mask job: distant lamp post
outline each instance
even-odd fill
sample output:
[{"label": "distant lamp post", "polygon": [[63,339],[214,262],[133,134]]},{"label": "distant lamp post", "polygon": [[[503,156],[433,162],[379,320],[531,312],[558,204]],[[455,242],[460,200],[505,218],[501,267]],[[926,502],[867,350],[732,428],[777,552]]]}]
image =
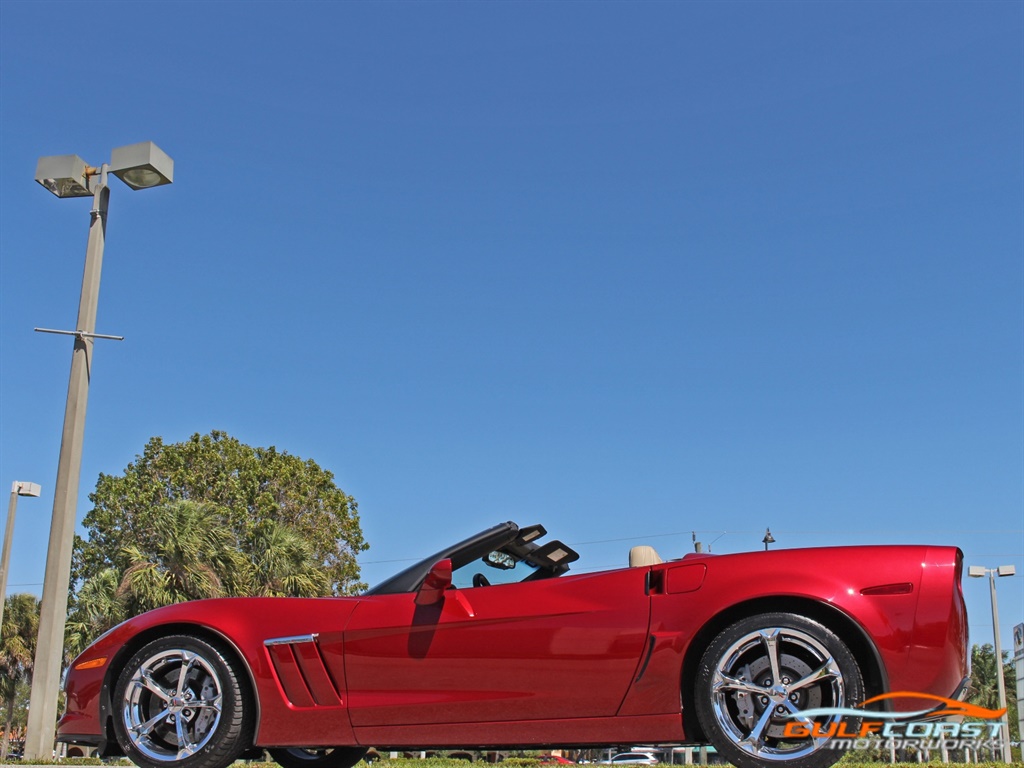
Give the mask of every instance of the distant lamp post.
[{"label": "distant lamp post", "polygon": [[73,336],[75,340],[59,457],[41,606],[40,622],[24,751],[25,760],[52,760],[65,626],[86,410],[94,342],[98,338],[122,338],[94,333],[109,199],[108,174],[113,173],[132,189],[142,189],[173,183],[173,161],[151,141],[113,149],[110,162],[93,168],[75,154],[39,158],[35,180],[57,197],[92,197],[93,201],[77,326],[72,330],[35,329],[39,331]]},{"label": "distant lamp post", "polygon": [[20,496],[39,497],[41,490],[39,485],[34,483],[15,481],[12,485],[2,551],[0,555],[0,628],[2,624],[6,595],[6,590],[10,555],[18,497]]},{"label": "distant lamp post", "polygon": [[[980,566],[970,566],[968,571],[969,577],[980,578],[989,575],[994,638],[994,649],[996,660],[996,672],[998,697],[1000,708],[1006,709],[1007,704],[1003,671],[1002,651],[1001,646],[995,580],[995,576],[1003,577],[1015,575],[1015,567],[1010,564],[991,569]],[[1005,712],[1001,719],[1001,739],[1004,762],[1012,763],[1008,721]]]},{"label": "distant lamp post", "polygon": [[762,542],[765,548],[765,551],[768,551],[769,545],[776,542],[770,531],[770,528],[766,528],[766,532]]}]

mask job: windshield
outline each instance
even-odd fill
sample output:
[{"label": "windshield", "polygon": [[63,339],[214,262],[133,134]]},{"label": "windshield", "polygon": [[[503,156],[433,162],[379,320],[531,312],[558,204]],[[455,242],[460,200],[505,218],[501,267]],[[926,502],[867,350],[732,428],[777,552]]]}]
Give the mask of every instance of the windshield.
[{"label": "windshield", "polygon": [[534,542],[547,534],[542,525],[534,525],[521,528],[511,521],[490,528],[440,551],[370,589],[365,594],[391,594],[416,591],[433,566],[441,560],[451,559],[453,569],[453,586],[461,588],[518,582],[559,576],[568,571],[569,565],[580,557],[570,547],[556,540],[539,545]]},{"label": "windshield", "polygon": [[538,566],[526,560],[518,560],[513,556],[499,550],[467,564],[453,571],[453,586],[463,588],[515,583],[534,577],[538,570]]}]

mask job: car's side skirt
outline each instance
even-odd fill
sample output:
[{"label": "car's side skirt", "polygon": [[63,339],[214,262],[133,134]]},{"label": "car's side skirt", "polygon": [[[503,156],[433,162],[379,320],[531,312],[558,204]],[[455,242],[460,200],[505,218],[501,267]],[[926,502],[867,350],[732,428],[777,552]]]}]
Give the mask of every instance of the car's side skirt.
[{"label": "car's side skirt", "polygon": [[379,726],[355,728],[354,733],[360,745],[372,745],[382,750],[382,745],[399,748],[420,747],[426,748],[531,746],[537,747],[562,744],[582,745],[602,745],[620,743],[675,743],[683,738],[682,718],[680,713],[658,715],[523,721],[417,725],[409,726]]}]

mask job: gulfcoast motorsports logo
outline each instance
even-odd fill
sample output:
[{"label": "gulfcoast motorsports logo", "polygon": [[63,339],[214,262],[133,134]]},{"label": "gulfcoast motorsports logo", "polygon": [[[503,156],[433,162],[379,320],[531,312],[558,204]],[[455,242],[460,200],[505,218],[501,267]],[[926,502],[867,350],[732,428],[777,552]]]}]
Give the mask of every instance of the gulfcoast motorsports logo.
[{"label": "gulfcoast motorsports logo", "polygon": [[[866,749],[872,747],[934,749],[990,748],[999,745],[1001,718],[1006,710],[992,710],[955,700],[929,694],[910,692],[892,692],[870,698],[857,708],[817,708],[788,715],[793,720],[785,725],[783,738],[829,739],[827,747],[831,749]],[[898,712],[882,712],[866,709],[872,704],[899,698],[936,701],[936,705],[916,711]],[[849,723],[841,718],[858,717],[859,725]],[[828,718],[824,723],[814,720],[821,717]],[[955,721],[938,719],[952,717]]]}]

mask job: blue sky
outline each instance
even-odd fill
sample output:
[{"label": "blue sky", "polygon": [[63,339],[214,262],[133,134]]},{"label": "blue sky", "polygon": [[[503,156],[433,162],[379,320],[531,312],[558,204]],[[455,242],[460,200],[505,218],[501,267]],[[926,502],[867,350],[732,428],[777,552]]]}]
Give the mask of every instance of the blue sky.
[{"label": "blue sky", "polygon": [[[35,481],[44,497],[20,502],[9,589],[40,592],[72,342],[31,330],[75,323],[88,221],[88,200],[56,200],[32,180],[37,157],[71,152],[99,165],[115,147],[151,139],[175,159],[175,184],[139,194],[113,182],[97,331],[127,338],[97,345],[88,414],[78,520],[99,473],[120,473],[153,435],[173,442],[214,429],[318,461],[358,503],[371,550],[362,557],[364,578],[372,583],[447,542],[499,521],[538,522],[581,551],[583,568],[621,566],[632,543],[651,543],[669,558],[691,550],[692,530],[717,553],[757,549],[768,525],[780,547],[912,542],[957,544],[978,565],[1016,564],[1019,576],[999,581],[1004,647],[1024,603],[1024,3],[990,3],[119,3],[4,0],[0,6],[0,482]],[[974,642],[992,639],[987,584],[965,583]]]}]

